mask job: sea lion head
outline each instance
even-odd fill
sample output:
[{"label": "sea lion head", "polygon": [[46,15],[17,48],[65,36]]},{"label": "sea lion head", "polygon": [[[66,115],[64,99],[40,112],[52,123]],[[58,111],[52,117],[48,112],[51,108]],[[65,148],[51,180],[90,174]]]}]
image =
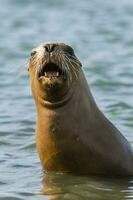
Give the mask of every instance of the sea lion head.
[{"label": "sea lion head", "polygon": [[31,51],[31,54],[28,67],[29,74],[31,79],[32,90],[33,96],[36,98],[39,94],[45,101],[49,102],[54,103],[62,100],[72,87],[72,86],[78,79],[81,66],[81,64],[77,57],[75,55],[74,51],[71,46],[67,45],[63,43],[50,42],[48,43],[44,43],[40,45],[36,48]]}]

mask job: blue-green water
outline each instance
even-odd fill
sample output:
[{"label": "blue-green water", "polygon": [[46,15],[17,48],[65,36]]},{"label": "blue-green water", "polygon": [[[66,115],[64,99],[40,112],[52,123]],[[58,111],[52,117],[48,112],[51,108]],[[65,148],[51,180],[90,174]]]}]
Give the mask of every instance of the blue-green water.
[{"label": "blue-green water", "polygon": [[[68,199],[75,200],[84,199],[107,200],[133,199],[133,180],[119,180],[88,177],[75,177],[58,174],[49,174],[44,176],[44,181],[42,181],[43,175],[37,154],[35,148],[35,136],[34,132],[35,126],[35,109],[34,102],[31,95],[28,77],[26,68],[29,54],[32,48],[42,42],[57,40],[66,42],[73,46],[78,57],[82,61],[87,79],[97,103],[107,116],[122,132],[132,145],[133,143],[133,0],[81,0],[83,1],[72,0],[0,0],[0,200],[28,200]],[[42,187],[44,195],[36,194]]]}]

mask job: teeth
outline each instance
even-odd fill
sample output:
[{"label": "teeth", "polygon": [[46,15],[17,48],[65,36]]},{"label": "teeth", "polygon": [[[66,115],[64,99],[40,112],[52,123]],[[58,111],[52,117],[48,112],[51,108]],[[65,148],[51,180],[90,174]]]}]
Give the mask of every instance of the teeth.
[{"label": "teeth", "polygon": [[59,77],[59,72],[58,71],[53,73],[45,72],[44,75],[45,77],[54,76],[55,77]]}]

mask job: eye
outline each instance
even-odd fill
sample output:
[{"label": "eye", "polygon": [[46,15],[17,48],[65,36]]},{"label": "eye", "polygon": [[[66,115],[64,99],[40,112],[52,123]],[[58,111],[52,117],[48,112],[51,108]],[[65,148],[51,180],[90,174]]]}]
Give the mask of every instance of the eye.
[{"label": "eye", "polygon": [[66,46],[66,52],[71,55],[74,56],[75,54],[74,55],[74,51],[70,46]]},{"label": "eye", "polygon": [[36,50],[33,50],[30,55],[33,57],[37,52]]}]

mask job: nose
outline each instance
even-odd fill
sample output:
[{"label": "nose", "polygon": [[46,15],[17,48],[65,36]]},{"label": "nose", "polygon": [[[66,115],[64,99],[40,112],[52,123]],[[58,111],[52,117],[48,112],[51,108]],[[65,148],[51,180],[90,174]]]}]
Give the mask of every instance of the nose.
[{"label": "nose", "polygon": [[53,52],[56,45],[54,44],[45,44],[44,47],[46,51],[50,53]]}]

